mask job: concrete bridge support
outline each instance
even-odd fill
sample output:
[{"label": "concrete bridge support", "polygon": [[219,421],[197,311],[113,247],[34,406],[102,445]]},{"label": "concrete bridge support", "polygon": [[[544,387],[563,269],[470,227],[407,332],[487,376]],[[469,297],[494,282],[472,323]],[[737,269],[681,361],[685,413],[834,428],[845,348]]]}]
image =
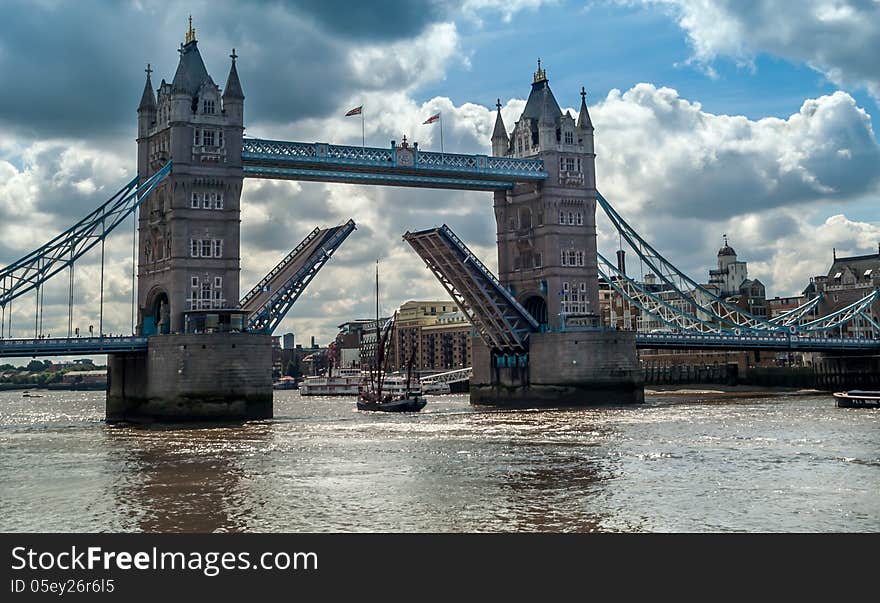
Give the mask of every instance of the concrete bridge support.
[{"label": "concrete bridge support", "polygon": [[838,390],[859,389],[875,391],[880,390],[880,356],[846,356],[829,354],[820,356],[814,359],[814,367],[816,383],[816,387],[829,390]]},{"label": "concrete bridge support", "polygon": [[478,336],[473,339],[473,374],[470,385],[471,403],[506,407],[573,406],[637,403],[644,402],[644,377],[635,350],[635,334],[631,332],[598,330],[581,331],[534,333],[530,336],[528,366],[499,367],[496,359]]},{"label": "concrete bridge support", "polygon": [[108,390],[106,406],[107,422],[241,421],[273,418],[273,407],[271,337],[264,334],[242,333],[215,333],[155,336],[149,339],[147,353],[114,354],[109,356]]}]

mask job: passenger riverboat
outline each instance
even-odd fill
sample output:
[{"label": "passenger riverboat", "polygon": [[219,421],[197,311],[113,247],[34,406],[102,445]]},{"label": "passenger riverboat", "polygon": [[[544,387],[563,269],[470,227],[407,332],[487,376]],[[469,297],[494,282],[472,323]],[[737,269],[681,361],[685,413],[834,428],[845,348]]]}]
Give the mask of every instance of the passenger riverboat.
[{"label": "passenger riverboat", "polygon": [[833,394],[837,407],[846,408],[876,408],[880,407],[880,391],[850,390],[846,392],[837,392]]},{"label": "passenger riverboat", "polygon": [[308,376],[300,384],[300,394],[304,396],[357,396],[359,392],[359,386],[362,379],[361,370],[357,368],[338,368],[333,370],[331,376]]}]

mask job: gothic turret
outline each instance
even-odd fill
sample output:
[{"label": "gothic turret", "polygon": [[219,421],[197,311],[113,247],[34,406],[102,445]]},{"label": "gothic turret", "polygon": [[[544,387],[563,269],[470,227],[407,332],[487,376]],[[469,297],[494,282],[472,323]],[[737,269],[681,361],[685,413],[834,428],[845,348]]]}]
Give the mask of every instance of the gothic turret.
[{"label": "gothic turret", "polygon": [[243,124],[243,107],[244,95],[237,71],[236,64],[237,55],[233,47],[230,57],[232,60],[231,65],[222,97],[223,104],[223,108],[229,118],[235,120],[238,124]]},{"label": "gothic turret", "polygon": [[236,66],[236,60],[238,56],[233,48],[232,53],[230,57],[232,60],[230,69],[223,95],[224,101],[229,100],[244,100],[244,96],[237,71]]},{"label": "gothic turret", "polygon": [[592,132],[594,130],[585,99],[586,95],[585,89],[583,86],[580,94],[581,94],[582,101],[577,122],[577,127],[582,130],[587,130]]},{"label": "gothic turret", "polygon": [[172,93],[182,93],[192,96],[196,95],[200,87],[206,82],[214,83],[208,72],[198,49],[198,45],[195,35],[195,31],[192,27],[192,20],[190,16],[189,29],[186,34],[186,43],[182,45],[178,51],[180,55],[178,66],[171,84]]},{"label": "gothic turret", "polygon": [[496,105],[497,109],[497,114],[493,134],[491,139],[493,156],[507,156],[509,149],[509,138],[501,114],[501,104],[499,98]]},{"label": "gothic turret", "polygon": [[155,112],[157,108],[156,98],[153,89],[151,81],[151,74],[152,70],[150,65],[148,63],[146,70],[147,76],[144,89],[140,103],[137,110],[138,113]]},{"label": "gothic turret", "polygon": [[541,62],[538,58],[538,68],[534,75],[531,91],[520,119],[529,118],[542,125],[551,126],[557,125],[562,115],[561,110],[549,86],[549,81],[546,75],[546,70],[541,68]]},{"label": "gothic turret", "polygon": [[150,129],[156,120],[157,106],[157,102],[153,90],[151,80],[151,75],[152,69],[148,63],[146,70],[147,76],[144,89],[141,100],[137,109],[138,117],[138,140],[145,139],[148,135]]}]

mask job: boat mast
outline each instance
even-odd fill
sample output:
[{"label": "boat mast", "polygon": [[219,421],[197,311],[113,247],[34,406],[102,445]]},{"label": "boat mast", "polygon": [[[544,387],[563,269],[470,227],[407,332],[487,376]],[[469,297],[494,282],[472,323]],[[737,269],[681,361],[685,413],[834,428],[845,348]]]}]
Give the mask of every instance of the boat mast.
[{"label": "boat mast", "polygon": [[376,264],[375,294],[376,300],[376,356],[375,361],[376,373],[376,377],[374,385],[374,392],[378,397],[380,394],[380,381],[381,377],[380,373],[381,369],[380,350],[380,337],[379,314],[379,261],[377,257]]}]

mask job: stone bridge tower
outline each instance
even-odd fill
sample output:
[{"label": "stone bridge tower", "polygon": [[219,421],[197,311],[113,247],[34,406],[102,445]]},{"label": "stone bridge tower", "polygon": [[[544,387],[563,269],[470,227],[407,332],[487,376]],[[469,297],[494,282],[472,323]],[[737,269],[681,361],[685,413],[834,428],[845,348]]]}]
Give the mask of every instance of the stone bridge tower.
[{"label": "stone bridge tower", "polygon": [[138,111],[138,174],[141,181],[173,159],[172,174],[159,186],[139,209],[138,264],[138,332],[145,335],[177,333],[206,330],[233,321],[232,329],[239,328],[243,316],[227,311],[238,306],[240,261],[240,199],[243,177],[241,162],[244,97],[236,68],[234,49],[226,85],[222,92],[208,73],[200,54],[191,19],[185,42],[179,49],[180,57],[176,72],[170,85],[163,78],[156,97],[153,90],[148,66],[146,83]]},{"label": "stone bridge tower", "polygon": [[146,350],[108,355],[107,421],[169,421],[237,421],[273,417],[272,375],[272,340],[269,334],[242,332],[247,313],[238,308],[240,261],[240,197],[243,179],[241,160],[244,97],[236,68],[235,51],[223,94],[205,69],[191,22],[172,83],[163,80],[155,96],[148,66],[146,83],[138,110],[138,176],[142,181],[172,160],[172,172],[139,207],[138,262],[138,333],[148,336]]},{"label": "stone bridge tower", "polygon": [[539,61],[525,109],[509,135],[503,122],[499,104],[492,140],[493,156],[542,159],[549,178],[541,184],[519,183],[512,190],[495,192],[494,205],[497,227],[499,279],[544,328],[529,335],[526,361],[512,365],[476,339],[473,343],[473,373],[470,383],[471,403],[507,406],[556,406],[643,402],[643,375],[636,352],[635,333],[600,327],[595,213],[597,196],[595,172],[594,131],[585,100],[586,93],[582,87],[578,119],[560,109]]},{"label": "stone bridge tower", "polygon": [[566,326],[598,326],[599,313],[595,215],[596,201],[595,158],[593,139],[594,130],[585,101],[585,92],[582,87],[580,112],[576,120],[569,112],[563,114],[550,88],[546,73],[539,61],[525,109],[509,135],[502,120],[499,102],[492,142],[493,156],[542,159],[549,176],[543,184],[517,184],[511,191],[495,192],[494,205],[497,227],[499,278],[538,321],[555,329]]}]

